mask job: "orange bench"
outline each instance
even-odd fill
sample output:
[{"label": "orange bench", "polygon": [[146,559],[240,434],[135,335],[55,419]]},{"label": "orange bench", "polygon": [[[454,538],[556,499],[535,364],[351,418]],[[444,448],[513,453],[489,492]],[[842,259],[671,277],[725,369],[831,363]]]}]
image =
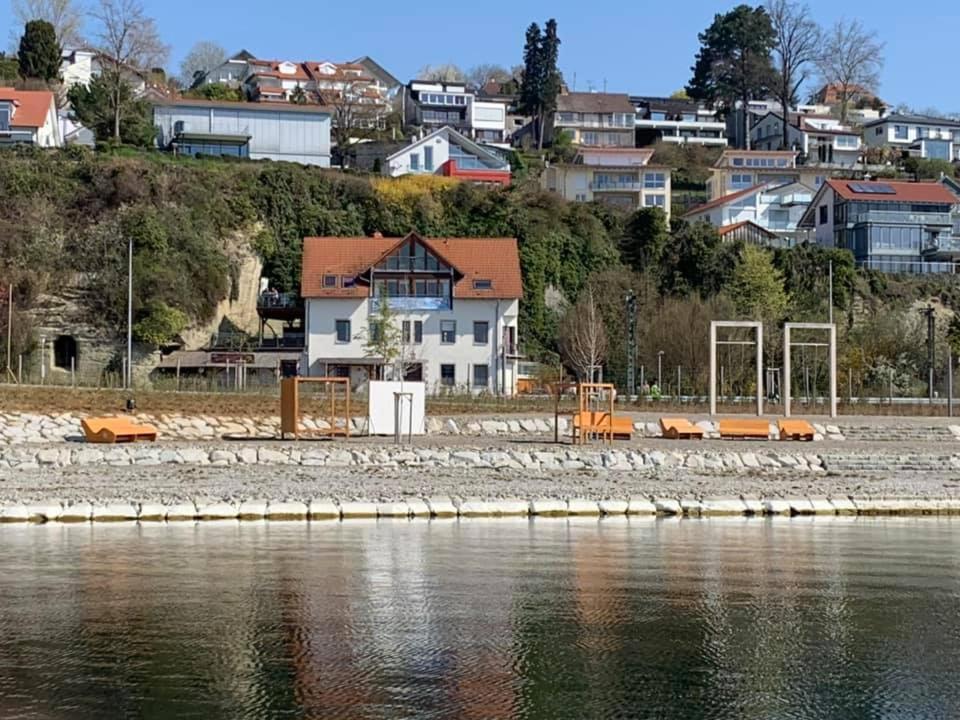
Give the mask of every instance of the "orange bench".
[{"label": "orange bench", "polygon": [[778,422],[779,435],[781,440],[810,441],[814,441],[815,430],[811,424],[804,420],[790,420],[780,419]]},{"label": "orange bench", "polygon": [[579,434],[581,427],[586,427],[588,433],[597,433],[612,432],[614,438],[631,440],[634,431],[633,422],[629,417],[613,416],[611,423],[609,413],[601,412],[586,412],[573,414],[573,427],[575,438]]},{"label": "orange bench", "polygon": [[770,430],[768,421],[764,419],[721,419],[719,422],[719,433],[721,438],[726,439],[761,439],[765,440],[769,439]]},{"label": "orange bench", "polygon": [[140,441],[156,441],[158,434],[157,429],[150,425],[139,425],[124,417],[101,417],[83,419],[81,423],[87,443],[124,443]]},{"label": "orange bench", "polygon": [[691,423],[686,418],[660,418],[660,425],[663,437],[669,439],[702,439],[704,434],[703,429]]}]

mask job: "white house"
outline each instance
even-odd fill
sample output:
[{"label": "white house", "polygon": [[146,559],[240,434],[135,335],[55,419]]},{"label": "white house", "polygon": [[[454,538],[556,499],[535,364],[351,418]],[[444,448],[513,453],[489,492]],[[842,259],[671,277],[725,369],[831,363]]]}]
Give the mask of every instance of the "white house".
[{"label": "white house", "polygon": [[154,106],[154,123],[158,131],[158,146],[180,154],[226,156],[294,162],[325,167],[330,167],[330,112],[321,106],[311,105],[210,101],[178,98],[158,100]]},{"label": "white house", "polygon": [[[836,168],[852,168],[859,164],[862,150],[860,132],[840,123],[837,119],[827,116],[790,113],[788,126],[786,148],[800,152],[804,164]],[[754,150],[778,150],[782,148],[783,124],[782,114],[770,111],[751,128],[751,145]]]},{"label": "white house", "polygon": [[194,85],[213,84],[219,84],[238,89],[249,74],[249,61],[254,60],[254,56],[246,50],[241,50],[213,68],[207,69],[203,76],[195,79]]},{"label": "white house", "polygon": [[19,91],[9,88],[0,88],[0,145],[13,144],[30,144],[45,148],[63,146],[63,138],[53,93],[48,91]]},{"label": "white house", "polygon": [[414,80],[406,86],[403,102],[405,124],[424,128],[428,131],[435,128],[449,126],[476,141],[508,147],[507,104],[501,101],[490,99],[479,99],[464,83]]},{"label": "white house", "polygon": [[864,139],[868,147],[888,147],[897,149],[905,154],[915,157],[953,161],[960,161],[960,121],[927,116],[894,113],[864,125]]},{"label": "white house", "polygon": [[[88,48],[64,51],[61,62],[60,72],[64,90],[68,90],[76,84],[88,85],[93,77],[97,77],[101,74],[105,59],[110,60],[99,51]],[[134,97],[141,97],[146,90],[146,74],[138,69],[128,66],[124,66],[122,74]]]},{"label": "white house", "polygon": [[412,174],[427,174],[457,177],[473,182],[506,185],[510,185],[511,171],[509,163],[493,152],[476,143],[450,127],[443,127],[420,138],[415,138],[410,144],[387,157],[382,169],[384,174],[394,177]]},{"label": "white house", "polygon": [[304,239],[301,290],[305,303],[306,350],[300,371],[305,375],[350,377],[356,387],[381,374],[391,377],[393,368],[385,366],[384,358],[373,355],[369,348],[371,333],[376,333],[381,303],[388,303],[394,323],[401,327],[401,353],[407,380],[423,380],[431,393],[456,390],[511,395],[516,391],[518,363],[517,328],[522,287],[517,241],[512,238],[425,238],[412,233],[405,237],[316,237]]},{"label": "white house", "polygon": [[798,225],[811,201],[814,194],[812,189],[798,182],[792,182],[784,184],[769,183],[741,190],[713,200],[692,209],[685,214],[684,218],[692,222],[705,221],[718,228],[726,236],[726,229],[750,223],[750,231],[741,231],[740,235],[753,234],[757,243],[779,246],[791,246],[805,237],[805,232],[798,230]]}]

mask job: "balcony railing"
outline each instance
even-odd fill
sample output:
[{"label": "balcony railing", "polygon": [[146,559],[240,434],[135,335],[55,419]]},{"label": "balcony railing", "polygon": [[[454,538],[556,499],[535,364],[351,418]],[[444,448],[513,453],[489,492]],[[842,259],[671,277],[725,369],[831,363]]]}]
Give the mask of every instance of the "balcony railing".
[{"label": "balcony railing", "polygon": [[258,310],[269,309],[295,309],[301,307],[302,304],[299,296],[293,293],[281,293],[268,291],[260,294],[257,301],[257,306]]},{"label": "balcony railing", "polygon": [[[452,306],[450,297],[412,296],[392,296],[385,299],[390,310],[399,311],[432,310],[449,310]],[[375,313],[380,311],[384,298],[380,297],[372,297],[370,301],[370,312]]]},{"label": "balcony railing", "polygon": [[911,213],[888,211],[870,210],[858,213],[851,213],[848,218],[848,224],[867,223],[882,223],[905,224],[950,227],[952,223],[950,213]]},{"label": "balcony railing", "polygon": [[952,262],[932,262],[906,261],[891,261],[866,259],[857,261],[857,267],[897,274],[956,274],[956,265]]},{"label": "balcony railing", "polygon": [[638,180],[632,181],[592,181],[589,188],[595,191],[620,191],[624,190],[633,191],[639,191],[643,189],[643,183]]},{"label": "balcony railing", "polygon": [[942,236],[934,240],[926,240],[921,248],[924,255],[941,255],[955,257],[960,255],[960,237],[954,236]]}]

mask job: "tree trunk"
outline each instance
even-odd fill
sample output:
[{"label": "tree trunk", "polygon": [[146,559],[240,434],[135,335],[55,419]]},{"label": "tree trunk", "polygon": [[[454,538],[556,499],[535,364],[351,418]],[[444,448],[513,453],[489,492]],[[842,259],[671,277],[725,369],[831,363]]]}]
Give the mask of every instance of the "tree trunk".
[{"label": "tree trunk", "polygon": [[120,138],[120,128],[121,114],[120,101],[121,92],[119,86],[114,93],[114,139],[119,142]]},{"label": "tree trunk", "polygon": [[744,147],[747,151],[751,149],[751,144],[748,108],[748,93],[744,92],[741,98],[742,108],[742,125],[744,140]]}]

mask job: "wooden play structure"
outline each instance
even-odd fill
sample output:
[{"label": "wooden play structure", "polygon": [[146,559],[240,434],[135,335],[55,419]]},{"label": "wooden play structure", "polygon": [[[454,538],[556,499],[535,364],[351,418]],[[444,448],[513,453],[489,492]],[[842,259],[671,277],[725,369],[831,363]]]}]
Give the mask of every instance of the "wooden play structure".
[{"label": "wooden play structure", "polygon": [[[349,378],[337,377],[289,377],[281,380],[281,421],[280,438],[284,439],[291,434],[298,441],[303,433],[300,427],[300,401],[299,392],[301,383],[310,383],[323,385],[328,395],[329,405],[328,414],[323,418],[329,427],[310,431],[310,436],[350,437],[350,409],[351,388]],[[338,394],[342,403],[343,413],[339,412]]]},{"label": "wooden play structure", "polygon": [[633,432],[633,423],[629,417],[618,417],[614,415],[615,385],[606,383],[579,383],[577,386],[578,410],[573,416],[571,425],[573,444],[584,444],[591,439],[596,438],[611,445],[614,438],[631,439]]},{"label": "wooden play structure", "polygon": [[156,441],[158,436],[158,430],[151,425],[135,423],[127,417],[92,417],[81,420],[81,424],[87,442],[108,444],[121,443],[128,443],[140,441]]},{"label": "wooden play structure", "polygon": [[684,418],[660,418],[660,425],[663,437],[667,439],[703,439],[704,432],[703,429],[693,424],[688,420]]}]

